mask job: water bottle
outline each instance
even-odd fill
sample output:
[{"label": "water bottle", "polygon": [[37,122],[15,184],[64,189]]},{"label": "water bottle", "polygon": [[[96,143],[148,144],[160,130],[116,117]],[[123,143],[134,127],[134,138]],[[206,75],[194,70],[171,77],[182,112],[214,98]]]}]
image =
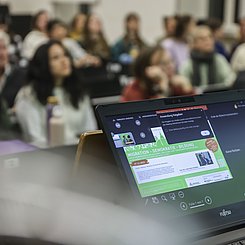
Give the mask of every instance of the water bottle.
[{"label": "water bottle", "polygon": [[57,106],[54,106],[52,111],[52,115],[49,121],[49,129],[50,133],[49,144],[51,147],[60,146],[65,144],[65,129],[64,125],[63,114],[62,109],[60,105],[55,105]]},{"label": "water bottle", "polygon": [[56,96],[49,96],[47,99],[47,107],[46,105],[47,113],[47,119],[46,123],[47,127],[47,142],[49,145],[50,139],[50,129],[49,124],[51,123],[49,123],[51,116],[52,118],[52,113],[54,106],[58,105],[58,100]]}]

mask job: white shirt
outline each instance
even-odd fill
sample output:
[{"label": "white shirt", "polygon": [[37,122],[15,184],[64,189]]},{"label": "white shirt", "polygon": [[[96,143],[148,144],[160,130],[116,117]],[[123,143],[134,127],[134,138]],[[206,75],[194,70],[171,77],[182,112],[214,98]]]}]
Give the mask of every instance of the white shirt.
[{"label": "white shirt", "polygon": [[[17,118],[20,124],[24,134],[25,139],[33,144],[44,147],[47,146],[47,120],[46,107],[39,102],[36,97],[35,93],[30,85],[29,85],[22,88],[19,92],[16,99],[16,110]],[[60,87],[56,87],[54,90],[54,94],[58,99],[59,103],[62,107],[64,123],[65,127],[65,144],[71,144],[78,143],[77,135],[89,130],[95,130],[97,126],[96,120],[91,106],[89,97],[85,95],[84,99],[79,102],[79,108],[77,109],[72,106],[68,97],[64,89]]]},{"label": "white shirt", "polygon": [[32,30],[34,31],[29,32],[25,38],[23,42],[22,55],[22,57],[28,59],[26,60],[30,60],[33,56],[38,48],[40,46],[49,40],[46,34],[37,30]]}]

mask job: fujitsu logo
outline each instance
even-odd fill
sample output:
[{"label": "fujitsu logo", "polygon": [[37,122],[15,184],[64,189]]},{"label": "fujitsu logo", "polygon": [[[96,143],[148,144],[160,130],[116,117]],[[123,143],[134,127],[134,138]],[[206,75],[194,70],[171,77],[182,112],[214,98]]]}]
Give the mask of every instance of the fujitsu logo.
[{"label": "fujitsu logo", "polygon": [[222,217],[225,217],[231,215],[232,213],[232,211],[231,210],[227,210],[223,209],[221,213],[220,211],[219,215]]}]

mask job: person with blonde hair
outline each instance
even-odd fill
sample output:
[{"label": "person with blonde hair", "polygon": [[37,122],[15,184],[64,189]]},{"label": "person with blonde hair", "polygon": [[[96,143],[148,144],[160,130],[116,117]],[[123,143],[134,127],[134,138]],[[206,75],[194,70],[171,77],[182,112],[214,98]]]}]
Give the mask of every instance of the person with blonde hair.
[{"label": "person with blonde hair", "polygon": [[83,35],[85,23],[87,16],[83,13],[79,13],[75,15],[71,22],[69,34],[69,37],[73,39],[78,42],[82,42],[83,40]]}]

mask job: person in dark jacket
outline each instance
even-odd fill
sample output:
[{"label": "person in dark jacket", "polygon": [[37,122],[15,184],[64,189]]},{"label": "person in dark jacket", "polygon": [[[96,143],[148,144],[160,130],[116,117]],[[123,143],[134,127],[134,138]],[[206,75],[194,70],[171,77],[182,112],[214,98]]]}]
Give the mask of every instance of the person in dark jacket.
[{"label": "person in dark jacket", "polygon": [[25,79],[25,74],[24,70],[16,65],[12,65],[10,64],[8,51],[9,39],[7,34],[1,31],[0,34],[0,91],[2,98],[5,102],[7,107],[7,109],[11,109],[14,105],[14,101],[17,94],[20,89],[24,83]]}]

